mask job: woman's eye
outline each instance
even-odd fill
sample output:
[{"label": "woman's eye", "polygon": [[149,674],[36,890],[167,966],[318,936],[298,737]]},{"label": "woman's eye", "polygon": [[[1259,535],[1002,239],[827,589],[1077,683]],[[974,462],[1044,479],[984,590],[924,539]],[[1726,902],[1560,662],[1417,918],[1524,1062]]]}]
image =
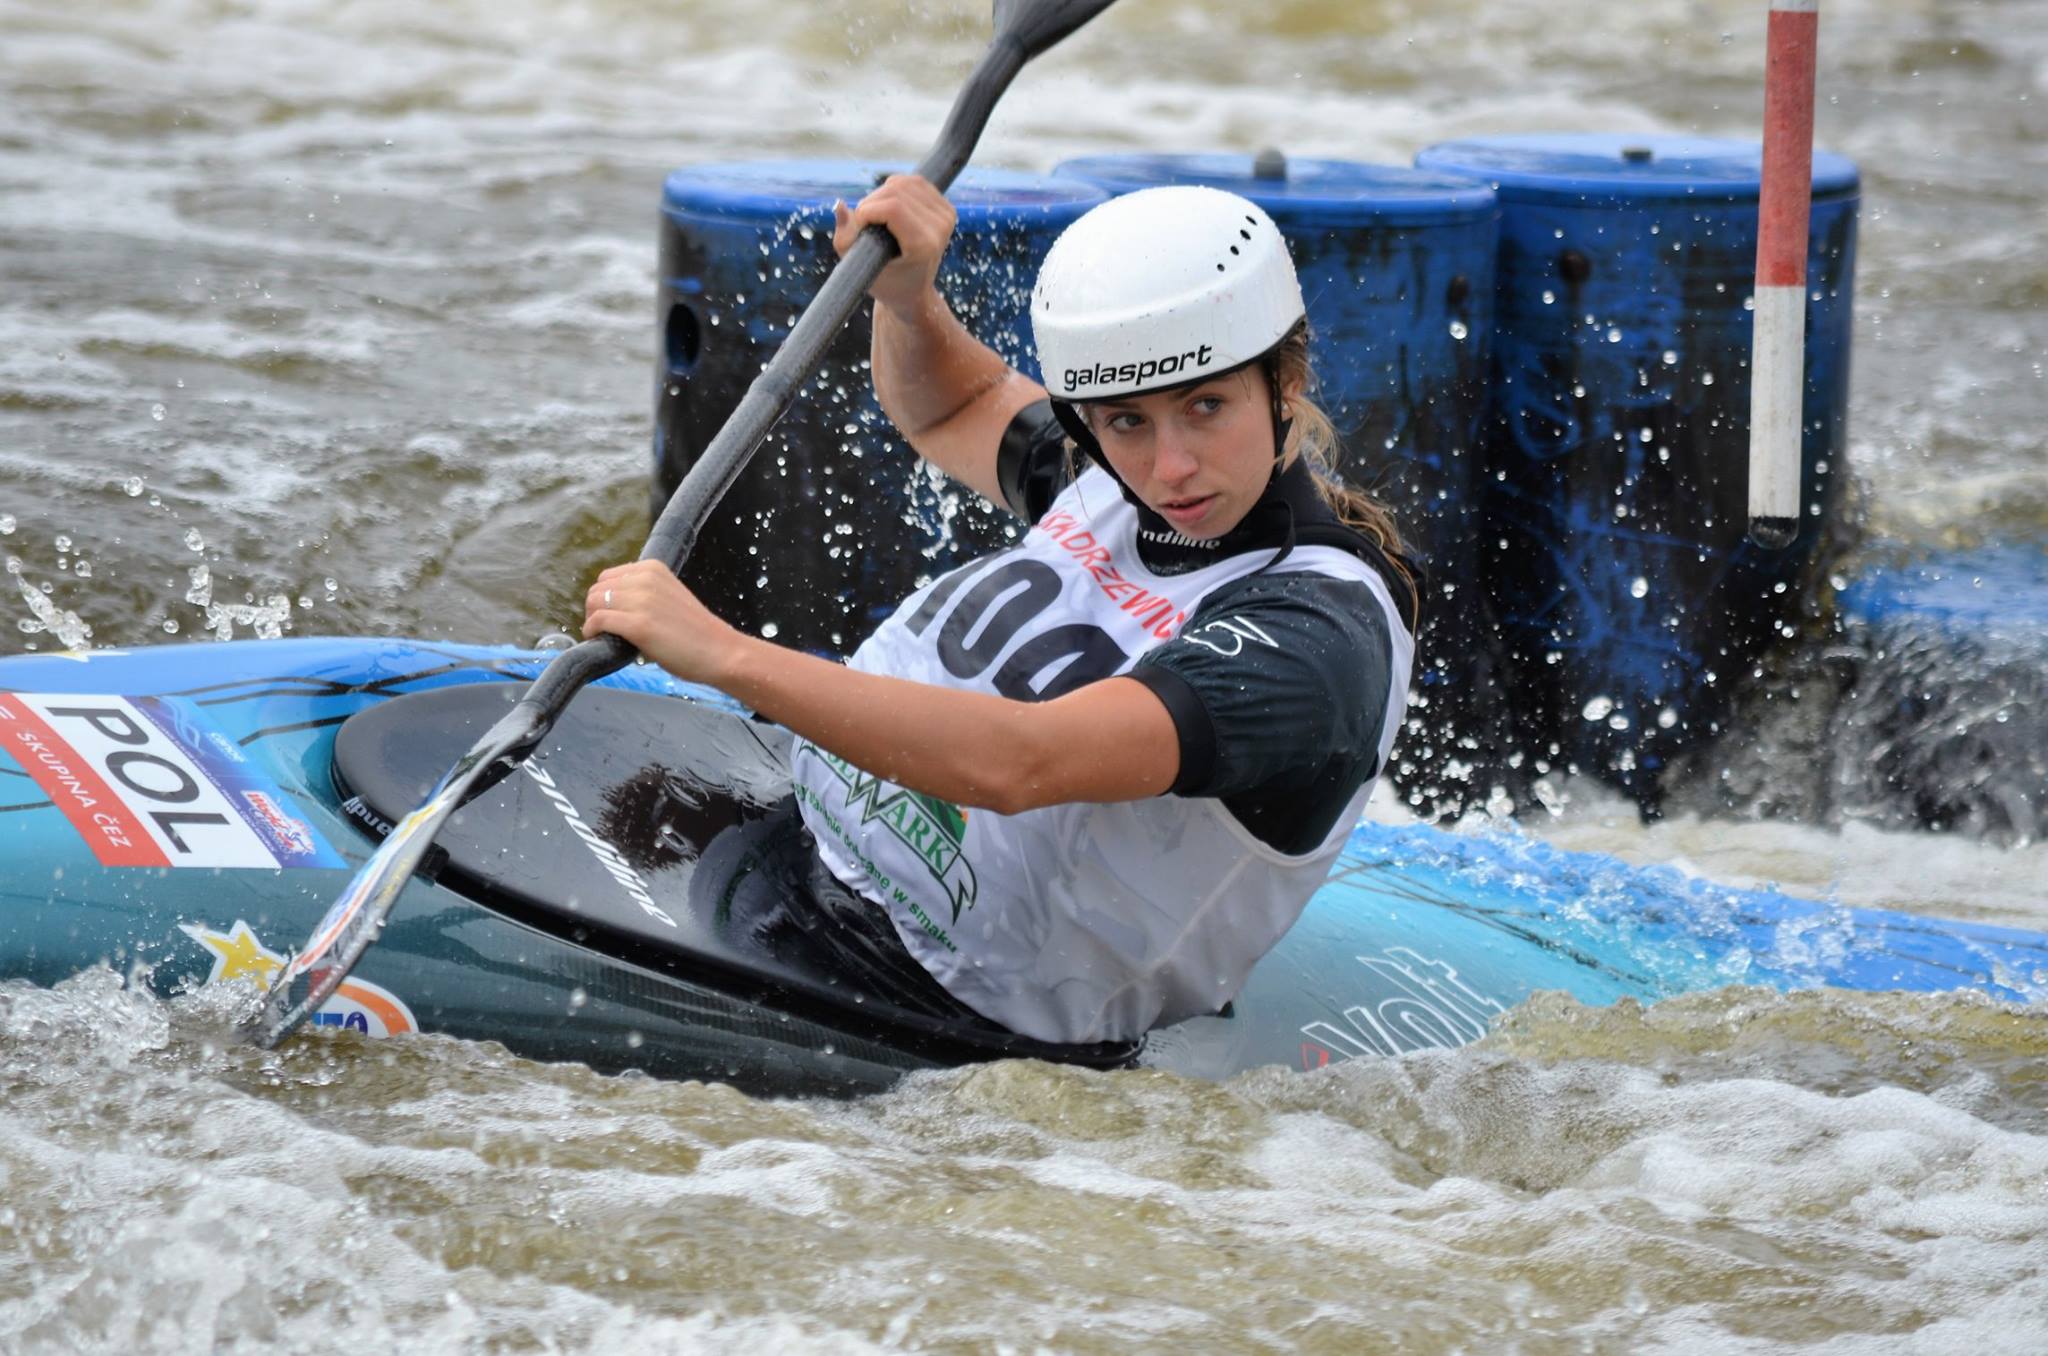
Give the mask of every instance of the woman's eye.
[{"label": "woman's eye", "polygon": [[1197,411],[1204,414],[1214,414],[1221,408],[1224,402],[1220,396],[1202,396],[1193,403]]},{"label": "woman's eye", "polygon": [[1119,432],[1127,432],[1137,427],[1140,422],[1139,416],[1129,413],[1118,413],[1110,416],[1107,422],[1108,427]]}]

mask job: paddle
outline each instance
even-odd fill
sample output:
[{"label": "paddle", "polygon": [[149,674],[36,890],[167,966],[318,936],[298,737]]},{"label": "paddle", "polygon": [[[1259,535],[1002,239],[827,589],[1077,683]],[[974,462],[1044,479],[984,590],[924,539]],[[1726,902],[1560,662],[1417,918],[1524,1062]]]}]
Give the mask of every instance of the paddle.
[{"label": "paddle", "polygon": [[[608,634],[576,645],[552,660],[524,696],[458,761],[421,806],[397,825],[273,983],[263,1006],[243,1032],[265,1047],[273,1046],[329,998],[377,936],[395,901],[449,815],[518,766],[544,738],[578,690],[633,661],[632,645]],[[680,574],[706,518],[823,359],[827,345],[859,305],[876,276],[897,251],[887,229],[870,226],[840,260],[779,351],[677,489],[654,526],[640,558],[660,560]],[[1022,66],[1108,7],[1112,0],[994,0],[992,40],[955,100],[939,139],[916,171],[944,191],[964,167],[1000,96]]]}]

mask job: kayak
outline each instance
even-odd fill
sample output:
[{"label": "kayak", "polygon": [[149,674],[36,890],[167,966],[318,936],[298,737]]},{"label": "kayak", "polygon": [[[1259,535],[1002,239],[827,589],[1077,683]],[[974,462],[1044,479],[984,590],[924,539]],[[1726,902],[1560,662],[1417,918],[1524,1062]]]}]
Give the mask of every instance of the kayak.
[{"label": "kayak", "polygon": [[[788,796],[787,734],[714,693],[637,664],[580,694],[531,763],[453,816],[374,947],[312,1023],[377,1038],[425,1033],[498,1042],[524,1057],[731,1083],[761,1093],[854,1093],[886,1087],[908,1070],[1014,1056],[1149,1067],[1212,1079],[1275,1063],[1300,1068],[1466,1043],[1537,990],[1561,990],[1590,1005],[1740,984],[1977,992],[2012,1003],[2048,999],[2048,936],[1736,889],[1595,854],[1560,852],[1512,831],[1468,833],[1364,821],[1302,917],[1225,1010],[1154,1031],[1136,1046],[1053,1047],[983,1025],[936,1019],[831,971],[815,948],[788,944],[761,903],[762,862]],[[0,658],[0,980],[52,985],[99,966],[170,999],[216,983],[265,987],[389,830],[552,656],[545,652],[404,640],[332,638],[197,644]],[[884,817],[916,810],[884,801],[862,812]]]}]

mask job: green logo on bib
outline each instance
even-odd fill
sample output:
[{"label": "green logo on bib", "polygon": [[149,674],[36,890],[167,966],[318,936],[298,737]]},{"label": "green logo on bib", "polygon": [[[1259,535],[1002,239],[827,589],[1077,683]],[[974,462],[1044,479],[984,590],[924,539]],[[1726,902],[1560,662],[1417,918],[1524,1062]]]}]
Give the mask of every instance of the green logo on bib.
[{"label": "green logo on bib", "polygon": [[953,923],[957,924],[961,912],[974,906],[977,893],[976,877],[963,852],[966,816],[957,806],[931,796],[895,786],[806,741],[807,746],[846,788],[842,803],[848,811],[859,809],[859,824],[880,820],[919,860],[951,903]]}]

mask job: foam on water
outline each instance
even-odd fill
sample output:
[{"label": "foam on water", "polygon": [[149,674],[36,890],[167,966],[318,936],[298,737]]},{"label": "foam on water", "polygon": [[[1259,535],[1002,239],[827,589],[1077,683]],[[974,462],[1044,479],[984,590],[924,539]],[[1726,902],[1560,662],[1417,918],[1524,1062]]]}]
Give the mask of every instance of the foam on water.
[{"label": "foam on water", "polygon": [[977,1345],[1113,1351],[1134,1343],[1303,1349],[1544,1349],[1567,1337],[1603,1348],[1741,1350],[1832,1336],[1852,1351],[1927,1343],[2025,1351],[2024,1315],[2047,1299],[2048,1016],[1979,999],[1732,991],[1596,1010],[1550,995],[1514,1011],[1482,1046],[1301,1075],[1274,1069],[1216,1087],[1157,1073],[1098,1074],[1017,1062],[911,1079],[896,1092],[850,1105],[760,1102],[727,1090],[532,1065],[475,1043],[306,1039],[270,1055],[226,1042],[227,1001],[217,991],[166,1008],[99,972],[50,990],[0,984],[0,1343],[19,1350],[489,1348],[739,1350],[747,1341],[815,1351]]}]

